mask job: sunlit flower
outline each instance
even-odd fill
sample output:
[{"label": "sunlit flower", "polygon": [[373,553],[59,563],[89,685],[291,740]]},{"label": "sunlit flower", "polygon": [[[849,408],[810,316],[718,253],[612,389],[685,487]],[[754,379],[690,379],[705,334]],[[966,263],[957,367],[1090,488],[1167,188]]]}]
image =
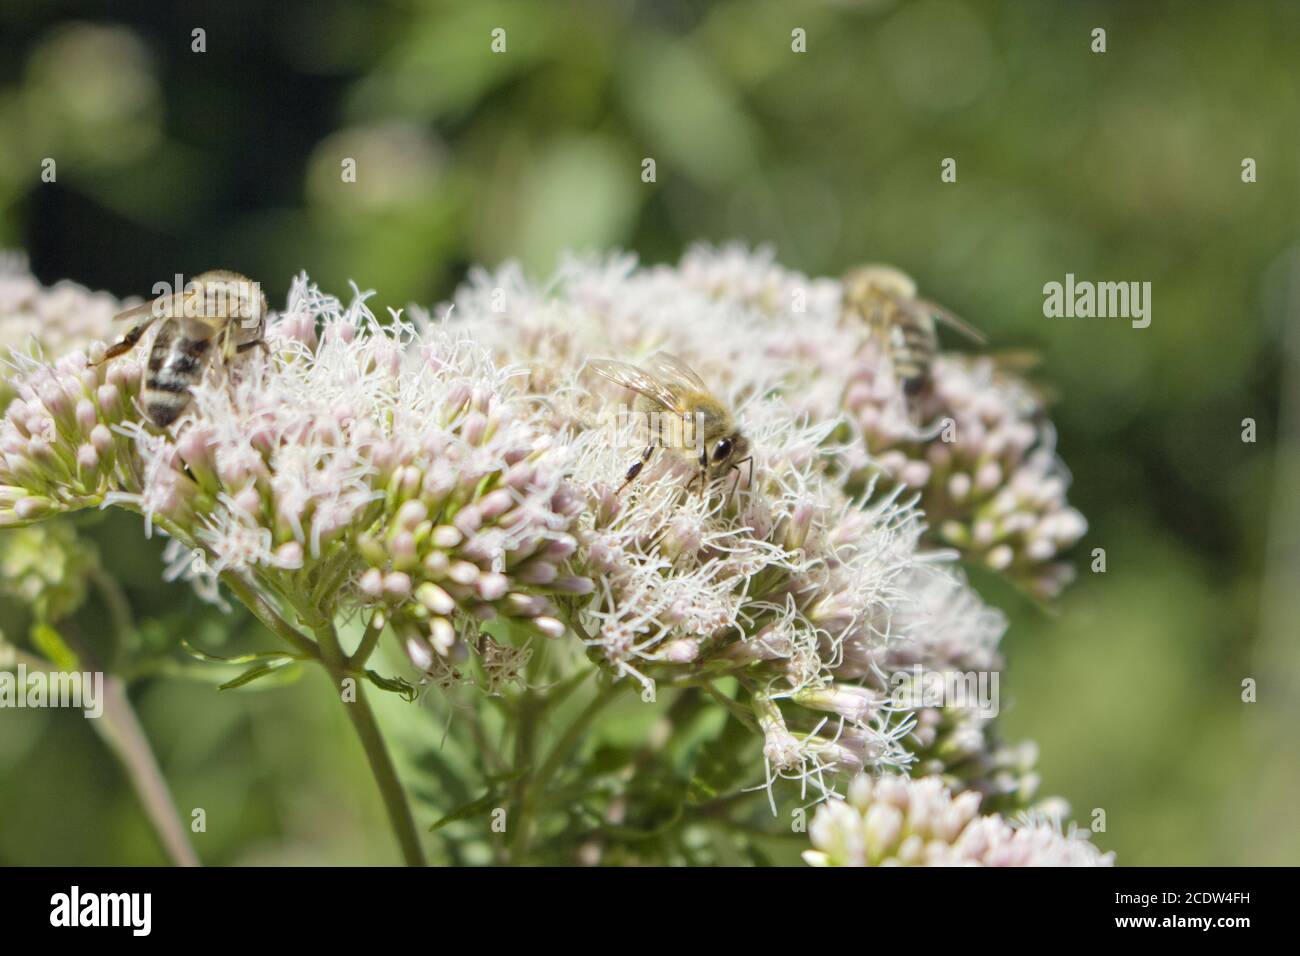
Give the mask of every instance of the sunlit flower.
[{"label": "sunlit flower", "polygon": [[274,593],[311,601],[321,616],[349,606],[383,607],[414,657],[423,646],[444,654],[456,643],[456,616],[515,618],[552,637],[564,633],[549,596],[589,591],[589,583],[568,570],[578,498],[564,484],[562,462],[549,435],[538,429],[539,407],[519,397],[509,372],[494,366],[481,346],[435,329],[418,338],[408,325],[378,323],[359,296],[348,308],[299,279],[287,307],[269,326],[270,360],[258,354],[227,370],[214,369],[193,389],[190,407],[173,429],[159,432],[141,418],[136,402],[140,387],[139,352],[96,367],[78,350],[49,365],[20,356],[17,395],[0,425],[0,525],[14,525],[76,508],[120,505],[144,514],[147,530],[159,529],[181,544],[169,551],[170,575],[191,578],[212,598],[216,576],[232,573]]},{"label": "sunlit flower", "polygon": [[942,354],[931,367],[931,384],[913,408],[904,398],[891,363],[863,323],[842,321],[839,282],[804,277],[775,265],[769,252],[700,246],[686,256],[680,269],[683,279],[721,304],[732,304],[758,320],[742,334],[747,345],[787,360],[786,385],[796,406],[821,419],[844,411],[853,436],[862,439],[859,451],[849,442],[842,464],[854,474],[849,487],[863,487],[874,477],[881,477],[877,490],[900,486],[919,493],[932,538],[1009,577],[1038,598],[1052,599],[1071,578],[1071,567],[1057,559],[1086,532],[1086,520],[1065,501],[1069,477],[1055,453],[1055,434],[1037,390],[991,358]]},{"label": "sunlit flower", "polygon": [[971,791],[954,797],[936,778],[914,780],[897,776],[870,777],[864,774],[855,778],[848,787],[847,797],[828,800],[819,807],[807,830],[814,849],[803,852],[808,864],[823,866],[1111,866],[1115,855],[1101,852],[1073,827],[1063,833],[1058,821],[1040,816],[1025,817],[1011,823],[997,815],[979,815],[980,797]]},{"label": "sunlit flower", "polygon": [[[25,258],[15,253],[0,253],[0,369],[10,362],[11,353],[54,360],[74,350],[89,348],[89,344],[110,337],[112,317],[122,308],[119,302],[107,293],[93,292],[70,282],[61,282],[46,288],[28,271]],[[0,412],[14,396],[7,381],[9,374],[0,374]]]},{"label": "sunlit flower", "polygon": [[[957,422],[948,466],[935,464],[935,438],[914,422],[890,371],[863,332],[840,321],[838,281],[807,279],[758,252],[693,250],[678,267],[639,268],[628,255],[567,260],[548,282],[533,284],[516,265],[472,273],[446,318],[375,319],[360,292],[346,306],[300,277],[267,327],[267,347],[207,371],[178,422],[160,431],[139,414],[140,360],[148,346],[101,366],[102,342],[49,361],[17,355],[14,399],[0,424],[0,527],[88,507],[122,506],[143,515],[146,532],[168,535],[166,578],[186,578],[209,600],[221,601],[224,585],[246,584],[314,629],[360,609],[393,632],[426,684],[446,690],[473,680],[490,696],[524,685],[534,640],[570,637],[609,674],[653,699],[660,688],[701,687],[755,733],[754,786],[794,780],[800,794],[822,798],[840,793],[853,773],[907,771],[1006,806],[1028,805],[1037,786],[1028,750],[1003,748],[986,719],[966,704],[904,705],[892,695],[891,675],[914,666],[937,673],[999,673],[1004,616],[982,603],[953,564],[953,545],[974,559],[1008,548],[1017,580],[1047,596],[1057,554],[1082,533],[1082,519],[1069,509],[1042,418],[998,391],[991,374],[956,357],[937,364],[929,419],[946,414]],[[637,422],[610,414],[629,397],[584,368],[596,356],[639,362],[659,348],[680,355],[731,410],[748,446],[744,462],[712,482],[700,481],[698,455],[654,446],[635,480],[623,488],[629,467],[646,449]],[[996,501],[1011,502],[985,534]],[[972,486],[952,496],[958,473]]]},{"label": "sunlit flower", "polygon": [[[912,717],[889,702],[888,671],[917,660],[931,667],[998,668],[996,646],[1006,622],[922,549],[927,518],[896,481],[891,489],[871,450],[856,438],[844,402],[853,360],[864,344],[838,323],[839,283],[806,278],[777,266],[769,256],[729,249],[693,251],[678,268],[639,268],[628,255],[568,260],[551,281],[535,286],[512,264],[493,273],[477,270],[455,298],[452,326],[466,326],[503,361],[528,369],[527,387],[549,406],[556,435],[571,436],[571,480],[587,499],[577,538],[597,590],[579,613],[583,639],[620,673],[634,677],[650,696],[658,683],[735,676],[762,732],[768,779],[787,777],[827,793],[836,775],[869,766],[905,767],[923,746],[910,735]],[[750,443],[751,465],[706,495],[686,489],[697,468],[667,451],[653,455],[632,485],[617,494],[628,466],[643,449],[631,424],[611,421],[607,410],[626,398],[583,370],[588,358],[611,355],[634,363],[658,348],[680,355],[731,408]],[[853,490],[873,466],[880,479]]]}]

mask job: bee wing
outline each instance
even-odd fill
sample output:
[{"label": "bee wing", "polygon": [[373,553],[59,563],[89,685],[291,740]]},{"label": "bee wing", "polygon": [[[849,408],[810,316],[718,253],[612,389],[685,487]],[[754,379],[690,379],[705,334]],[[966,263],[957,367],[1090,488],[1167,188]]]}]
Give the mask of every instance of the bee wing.
[{"label": "bee wing", "polygon": [[929,312],[933,317],[959,332],[979,345],[987,345],[987,339],[981,332],[948,310],[934,303],[927,301],[920,301],[919,304]]},{"label": "bee wing", "polygon": [[657,351],[646,359],[646,366],[664,382],[685,390],[710,394],[710,390],[697,373],[678,357],[663,351]]},{"label": "bee wing", "polygon": [[132,320],[148,315],[153,318],[164,317],[172,317],[182,315],[184,311],[184,295],[173,294],[153,299],[114,315],[112,322]]},{"label": "bee wing", "polygon": [[997,369],[1008,373],[1018,375],[1023,375],[1037,369],[1042,363],[1042,356],[1037,352],[1031,349],[1006,349],[993,352],[989,357]]},{"label": "bee wing", "polygon": [[615,360],[596,359],[588,361],[587,365],[598,374],[614,383],[637,392],[667,410],[678,412],[682,411],[679,396],[665,384],[644,370],[628,363]]}]

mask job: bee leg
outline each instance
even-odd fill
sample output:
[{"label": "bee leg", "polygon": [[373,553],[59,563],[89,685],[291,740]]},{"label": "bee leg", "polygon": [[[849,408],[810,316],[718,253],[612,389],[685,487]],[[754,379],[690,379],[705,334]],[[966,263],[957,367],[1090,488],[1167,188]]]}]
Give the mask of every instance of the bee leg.
[{"label": "bee leg", "polygon": [[737,490],[741,476],[741,465],[749,464],[747,479],[748,483],[752,484],[752,466],[753,456],[747,458],[735,463],[731,466],[731,470],[735,472],[735,476],[732,487],[729,491],[728,498],[734,496]]},{"label": "bee leg", "polygon": [[634,463],[628,470],[625,476],[625,480],[620,486],[616,494],[621,494],[626,487],[639,476],[644,466],[651,456],[654,450],[655,446],[652,444],[644,450],[639,460]]},{"label": "bee leg", "polygon": [[116,357],[132,350],[153,322],[153,317],[151,317],[131,328],[126,334],[122,340],[107,349],[102,359],[93,365],[100,365]]},{"label": "bee leg", "polygon": [[[707,449],[702,449],[699,460],[700,470],[698,475],[698,479],[700,484],[700,493],[703,495],[708,484],[708,472],[709,462]],[[697,479],[693,478],[688,486],[688,494],[691,493]]]},{"label": "bee leg", "polygon": [[230,362],[241,350],[235,338],[235,323],[228,323],[219,334],[219,352],[223,362]]},{"label": "bee leg", "polygon": [[272,353],[264,338],[260,338],[252,341],[242,343],[236,346],[235,350],[237,354],[242,354],[252,348],[256,347],[260,347],[265,355],[269,357]]}]

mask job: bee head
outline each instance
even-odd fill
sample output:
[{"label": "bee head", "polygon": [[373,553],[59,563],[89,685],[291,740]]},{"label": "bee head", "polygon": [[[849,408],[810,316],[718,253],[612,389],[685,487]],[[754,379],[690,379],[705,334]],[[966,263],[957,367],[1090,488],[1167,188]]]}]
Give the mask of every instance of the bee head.
[{"label": "bee head", "polygon": [[893,267],[884,265],[867,265],[854,270],[846,275],[842,281],[843,292],[846,300],[852,302],[870,301],[882,296],[889,296],[905,299],[913,298],[917,291],[915,282],[905,273]]},{"label": "bee head", "polygon": [[715,466],[724,464],[735,459],[742,457],[748,450],[748,442],[739,432],[735,432],[730,435],[719,440],[714,447],[711,460]]},{"label": "bee head", "polygon": [[267,309],[266,300],[259,283],[237,273],[217,270],[204,273],[194,279],[193,283],[199,292],[196,305],[203,310],[200,314],[210,317],[237,321],[242,329],[252,330],[260,328],[264,322]]}]

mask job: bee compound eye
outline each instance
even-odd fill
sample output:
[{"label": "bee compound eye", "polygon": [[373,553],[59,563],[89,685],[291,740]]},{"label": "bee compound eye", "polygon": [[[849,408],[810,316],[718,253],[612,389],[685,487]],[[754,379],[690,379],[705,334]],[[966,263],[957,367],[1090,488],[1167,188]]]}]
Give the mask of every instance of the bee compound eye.
[{"label": "bee compound eye", "polygon": [[724,438],[718,442],[714,449],[713,462],[720,462],[729,457],[732,451],[733,444],[731,438]]}]

